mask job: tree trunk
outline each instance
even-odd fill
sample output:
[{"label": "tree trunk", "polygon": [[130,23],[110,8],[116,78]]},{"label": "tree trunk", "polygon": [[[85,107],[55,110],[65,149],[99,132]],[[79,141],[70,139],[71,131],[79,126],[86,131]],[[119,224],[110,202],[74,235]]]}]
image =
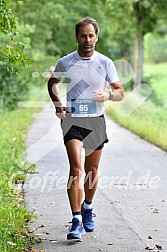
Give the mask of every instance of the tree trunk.
[{"label": "tree trunk", "polygon": [[143,62],[144,64],[143,55],[143,36],[142,31],[141,33],[138,29],[136,36],[135,47],[135,74],[134,87],[135,87],[142,83],[143,75]]},{"label": "tree trunk", "polygon": [[134,7],[135,7],[136,15],[136,33],[135,50],[135,72],[134,83],[134,87],[135,87],[142,83],[143,75],[143,66],[144,60],[143,53],[144,55],[143,44],[144,39],[143,30],[143,21],[141,13],[141,9],[140,7],[141,1],[139,0]]}]

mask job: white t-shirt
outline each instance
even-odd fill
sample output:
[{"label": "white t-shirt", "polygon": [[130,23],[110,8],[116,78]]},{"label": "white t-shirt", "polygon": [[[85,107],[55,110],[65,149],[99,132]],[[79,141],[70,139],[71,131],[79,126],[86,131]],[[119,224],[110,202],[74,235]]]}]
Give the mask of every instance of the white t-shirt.
[{"label": "white t-shirt", "polygon": [[75,51],[60,59],[56,65],[53,75],[56,79],[60,80],[65,77],[67,85],[66,101],[68,110],[75,116],[89,116],[91,117],[98,116],[104,113],[104,102],[92,102],[93,96],[93,92],[98,90],[105,91],[107,83],[111,84],[117,82],[119,80],[115,66],[112,60],[100,53],[95,50],[93,56],[86,58],[80,57],[77,51]]}]

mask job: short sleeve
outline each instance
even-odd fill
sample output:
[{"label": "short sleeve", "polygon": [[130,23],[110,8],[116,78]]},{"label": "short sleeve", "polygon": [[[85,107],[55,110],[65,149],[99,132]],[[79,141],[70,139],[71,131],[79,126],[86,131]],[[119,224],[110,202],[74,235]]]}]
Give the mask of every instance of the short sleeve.
[{"label": "short sleeve", "polygon": [[119,79],[116,68],[112,60],[111,60],[107,62],[107,74],[106,79],[109,84],[111,84],[119,81]]},{"label": "short sleeve", "polygon": [[64,75],[64,69],[63,64],[61,58],[57,63],[55,67],[55,69],[52,74],[52,77],[57,78],[55,79],[61,80]]}]

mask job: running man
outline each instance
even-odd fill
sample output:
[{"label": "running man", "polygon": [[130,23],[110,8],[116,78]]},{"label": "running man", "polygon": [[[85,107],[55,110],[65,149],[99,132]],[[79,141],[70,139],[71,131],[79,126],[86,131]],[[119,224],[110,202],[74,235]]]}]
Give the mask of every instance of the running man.
[{"label": "running man", "polygon": [[[79,239],[87,232],[92,232],[94,229],[94,221],[92,211],[93,210],[92,203],[96,190],[98,182],[98,169],[104,143],[108,142],[106,131],[104,112],[104,102],[109,100],[114,101],[121,101],[124,96],[124,91],[117,75],[116,69],[112,60],[95,50],[95,46],[98,40],[98,36],[99,28],[96,20],[89,17],[85,17],[77,22],[75,26],[75,31],[76,41],[78,46],[77,50],[60,59],[56,65],[54,72],[48,82],[48,88],[49,94],[54,104],[56,112],[56,116],[60,118],[64,141],[69,161],[69,178],[67,186],[67,191],[73,218],[72,219],[72,224],[66,239]],[[60,95],[58,84],[61,83],[62,78],[66,81],[67,90],[65,103],[64,105]],[[85,148],[85,156],[84,165],[85,175],[84,186],[81,181],[82,172],[81,155],[82,148]],[[111,88],[110,91],[105,90],[108,84]]]}]

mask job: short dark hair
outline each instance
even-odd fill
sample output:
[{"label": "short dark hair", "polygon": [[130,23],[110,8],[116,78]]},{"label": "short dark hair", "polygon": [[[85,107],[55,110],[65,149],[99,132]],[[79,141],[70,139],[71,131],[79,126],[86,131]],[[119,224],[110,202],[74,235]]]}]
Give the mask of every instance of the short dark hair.
[{"label": "short dark hair", "polygon": [[90,17],[86,17],[84,18],[83,18],[76,23],[75,26],[75,35],[77,36],[79,33],[79,28],[82,26],[89,25],[87,24],[92,24],[94,28],[96,35],[97,35],[99,31],[99,27],[98,24],[95,19],[94,19]]}]

